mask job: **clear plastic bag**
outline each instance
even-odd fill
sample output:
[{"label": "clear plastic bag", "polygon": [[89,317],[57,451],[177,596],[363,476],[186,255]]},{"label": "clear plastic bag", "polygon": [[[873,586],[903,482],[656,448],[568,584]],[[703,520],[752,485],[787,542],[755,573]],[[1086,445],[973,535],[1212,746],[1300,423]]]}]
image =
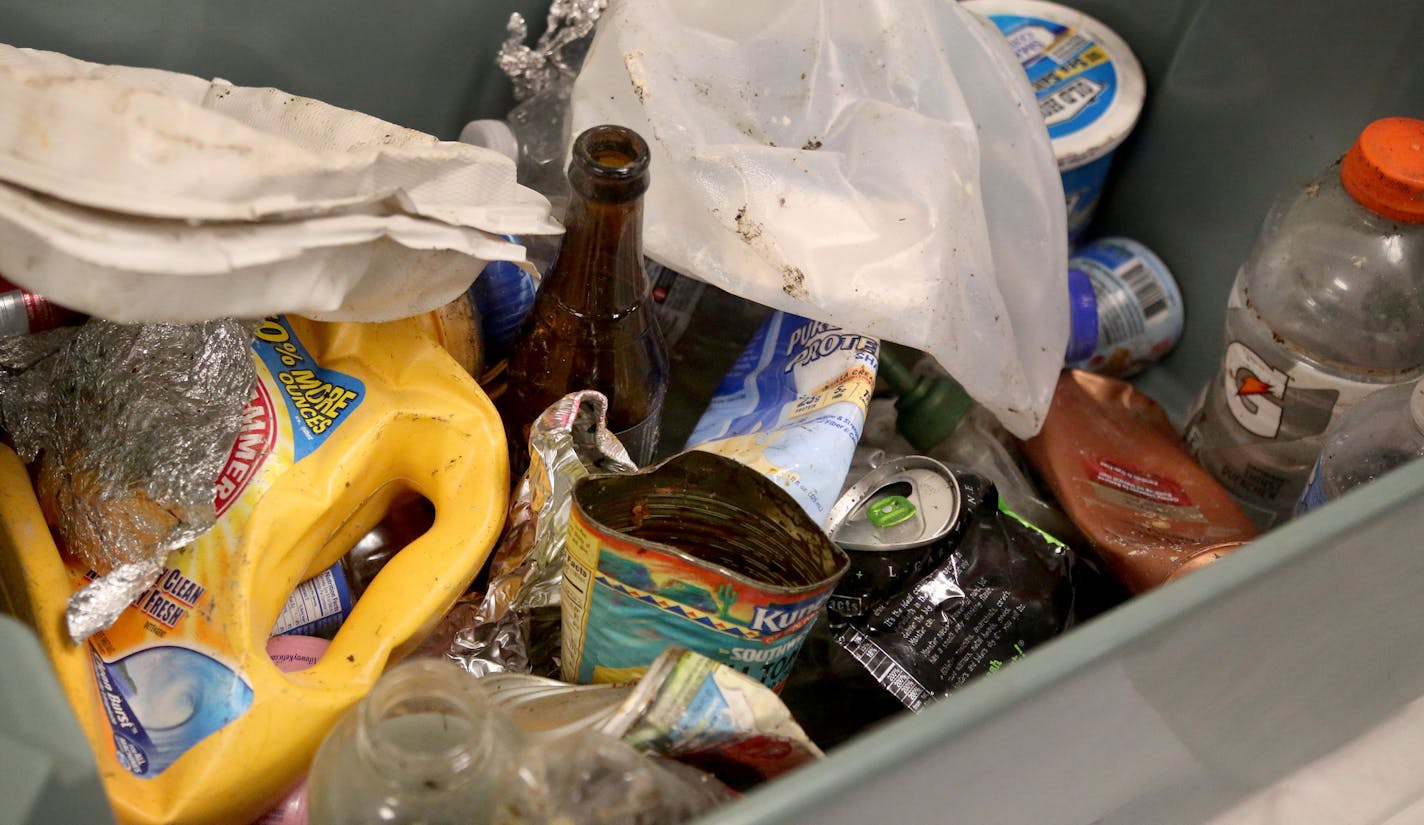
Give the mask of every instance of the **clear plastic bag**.
[{"label": "clear plastic bag", "polygon": [[690,767],[642,754],[630,745],[604,733],[590,730],[525,747],[520,753],[504,785],[504,793],[492,820],[498,825],[666,825],[689,821],[732,799],[732,793],[715,778]]},{"label": "clear plastic bag", "polygon": [[950,1],[751,2],[650,0],[612,4],[603,16],[572,96],[572,132],[606,121],[627,125],[643,134],[652,148],[652,185],[647,197],[646,251],[653,259],[752,301],[928,351],[1020,437],[1036,432],[1046,412],[1067,340],[1066,237],[1061,185],[1049,141],[1022,70],[997,33]]}]

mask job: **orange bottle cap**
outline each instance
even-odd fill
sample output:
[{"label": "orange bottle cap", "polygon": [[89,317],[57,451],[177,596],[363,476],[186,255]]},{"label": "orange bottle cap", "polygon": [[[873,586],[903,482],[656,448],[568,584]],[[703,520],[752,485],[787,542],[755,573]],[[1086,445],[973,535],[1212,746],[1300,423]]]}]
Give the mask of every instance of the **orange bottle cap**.
[{"label": "orange bottle cap", "polygon": [[1391,117],[1374,121],[1366,127],[1344,157],[1341,168],[1341,179],[1345,188],[1358,203],[1383,217],[1406,222],[1424,222],[1424,120],[1400,117]]}]

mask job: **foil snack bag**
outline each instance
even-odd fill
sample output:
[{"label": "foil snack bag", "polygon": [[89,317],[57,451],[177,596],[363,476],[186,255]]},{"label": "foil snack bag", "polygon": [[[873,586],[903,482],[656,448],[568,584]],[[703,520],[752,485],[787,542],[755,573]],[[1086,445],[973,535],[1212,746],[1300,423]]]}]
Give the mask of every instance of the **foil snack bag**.
[{"label": "foil snack bag", "polygon": [[492,559],[489,585],[481,600],[451,614],[453,637],[445,655],[475,676],[504,671],[558,676],[560,589],[573,484],[590,473],[630,473],[637,470],[625,448],[606,426],[607,399],[595,390],[572,392],[551,406],[530,426],[530,466],[514,493],[502,537]]},{"label": "foil snack bag", "polygon": [[957,524],[946,536],[936,566],[892,595],[877,602],[865,615],[853,617],[835,641],[862,665],[883,688],[914,712],[979,675],[993,672],[1068,628],[1072,616],[1071,554],[1065,545],[1004,508],[991,481],[957,468],[953,475],[961,498]]}]

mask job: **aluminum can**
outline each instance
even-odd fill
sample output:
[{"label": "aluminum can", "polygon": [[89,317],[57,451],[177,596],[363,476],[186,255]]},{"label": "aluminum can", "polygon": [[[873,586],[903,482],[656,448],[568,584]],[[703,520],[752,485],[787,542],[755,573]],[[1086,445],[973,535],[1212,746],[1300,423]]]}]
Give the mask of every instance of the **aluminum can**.
[{"label": "aluminum can", "polygon": [[962,532],[963,495],[958,479],[946,465],[925,456],[905,456],[887,460],[865,474],[844,492],[830,511],[827,533],[850,556],[850,568],[837,586],[828,604],[832,625],[867,614],[873,605],[907,586],[941,562]]}]

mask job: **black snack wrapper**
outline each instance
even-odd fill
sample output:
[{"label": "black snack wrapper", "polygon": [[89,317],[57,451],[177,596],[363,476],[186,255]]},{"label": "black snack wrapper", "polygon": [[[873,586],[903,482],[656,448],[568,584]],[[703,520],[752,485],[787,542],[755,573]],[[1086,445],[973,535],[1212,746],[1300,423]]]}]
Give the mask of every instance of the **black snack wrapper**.
[{"label": "black snack wrapper", "polygon": [[1071,557],[1065,545],[999,507],[998,494],[991,482],[972,473],[955,468],[964,498],[963,518],[970,520],[946,559],[910,587],[876,604],[866,615],[852,620],[836,637],[836,643],[868,672],[870,676],[907,708],[917,711],[978,675],[994,671],[1068,628],[1072,616]]}]

